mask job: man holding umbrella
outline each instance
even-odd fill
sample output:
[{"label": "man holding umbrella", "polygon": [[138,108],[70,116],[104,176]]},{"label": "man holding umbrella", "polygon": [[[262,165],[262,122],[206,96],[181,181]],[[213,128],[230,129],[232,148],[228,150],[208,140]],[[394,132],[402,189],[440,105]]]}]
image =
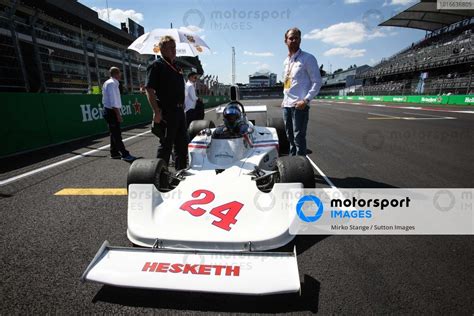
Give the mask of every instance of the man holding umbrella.
[{"label": "man holding umbrella", "polygon": [[176,159],[175,164],[176,170],[186,169],[187,165],[187,140],[186,121],[184,111],[185,89],[185,82],[181,71],[175,63],[176,53],[176,41],[170,36],[163,36],[158,45],[158,49],[161,54],[147,69],[147,76],[145,85],[147,97],[153,111],[153,129],[160,137],[160,143],[156,157],[168,162],[174,144],[176,152]]}]

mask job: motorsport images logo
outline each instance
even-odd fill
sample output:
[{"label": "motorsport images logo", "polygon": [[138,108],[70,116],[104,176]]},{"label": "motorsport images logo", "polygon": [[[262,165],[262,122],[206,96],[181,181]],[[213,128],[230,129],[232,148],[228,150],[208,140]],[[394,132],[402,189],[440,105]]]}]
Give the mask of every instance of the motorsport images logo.
[{"label": "motorsport images logo", "polygon": [[326,188],[322,189],[292,189],[285,191],[281,198],[276,198],[269,211],[280,208],[288,210],[289,230],[290,235],[326,235],[330,234],[343,235],[407,235],[414,234],[418,235],[431,234],[449,235],[474,234],[473,208],[474,190],[470,188],[454,189],[413,189],[391,188],[368,188],[358,189],[336,188]]},{"label": "motorsport images logo", "polygon": [[[312,195],[306,195],[299,199],[299,200],[296,207],[297,213],[299,218],[305,222],[314,222],[318,220],[323,214],[324,206],[320,199]],[[303,206],[305,206],[305,203],[314,203],[314,204],[317,208],[317,210],[315,214],[311,216],[306,216],[303,210]]]},{"label": "motorsport images logo", "polygon": [[[381,211],[388,207],[410,207],[411,198],[407,197],[403,199],[364,199],[353,196],[352,198],[343,199],[331,198],[329,202],[330,206],[329,215],[331,219],[371,219],[374,215],[373,208],[377,208]],[[324,204],[321,199],[313,195],[305,195],[299,199],[296,205],[296,211],[299,218],[306,223],[316,222],[323,216],[324,210]]]}]

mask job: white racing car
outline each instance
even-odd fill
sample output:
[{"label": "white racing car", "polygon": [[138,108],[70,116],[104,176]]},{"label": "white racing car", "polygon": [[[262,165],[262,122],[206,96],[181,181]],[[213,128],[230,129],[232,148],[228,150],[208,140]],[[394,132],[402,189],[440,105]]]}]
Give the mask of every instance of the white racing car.
[{"label": "white racing car", "polygon": [[[313,168],[305,157],[279,157],[287,145],[282,121],[274,120],[267,124],[274,127],[254,126],[251,116],[266,115],[266,106],[245,107],[237,101],[233,101],[226,106],[217,108],[218,117],[223,116],[224,124],[215,128],[213,123],[208,121],[192,121],[189,131],[193,138],[189,145],[189,165],[188,169],[171,172],[162,159],[138,159],[131,165],[128,176],[128,223],[127,236],[135,247],[131,248],[110,246],[106,240],[81,277],[81,281],[92,281],[115,286],[158,289],[243,294],[267,294],[296,292],[301,289],[295,252],[272,252],[267,250],[277,249],[289,243],[294,238],[289,233],[290,222],[296,215],[296,211],[279,202],[290,189],[301,190],[315,185]],[[259,200],[272,201],[263,207]]]}]

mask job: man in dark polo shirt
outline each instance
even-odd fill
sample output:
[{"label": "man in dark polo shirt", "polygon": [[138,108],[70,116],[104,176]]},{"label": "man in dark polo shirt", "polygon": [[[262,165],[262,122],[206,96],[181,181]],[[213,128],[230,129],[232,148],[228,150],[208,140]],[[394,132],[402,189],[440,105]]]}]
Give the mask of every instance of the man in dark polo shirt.
[{"label": "man in dark polo shirt", "polygon": [[154,127],[158,126],[160,131],[160,143],[158,150],[157,157],[162,159],[168,163],[173,146],[175,147],[176,159],[175,164],[176,170],[185,169],[187,166],[187,138],[186,123],[184,111],[185,88],[185,84],[181,69],[178,68],[175,63],[176,53],[176,44],[173,38],[169,36],[163,36],[159,43],[159,47],[162,57],[158,56],[156,60],[147,68],[146,91],[147,97],[153,111],[153,121]]}]

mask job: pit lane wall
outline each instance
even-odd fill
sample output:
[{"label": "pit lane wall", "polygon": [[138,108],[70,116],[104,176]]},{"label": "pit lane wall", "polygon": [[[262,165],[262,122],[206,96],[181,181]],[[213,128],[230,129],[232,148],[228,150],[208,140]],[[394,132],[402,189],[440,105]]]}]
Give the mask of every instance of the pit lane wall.
[{"label": "pit lane wall", "polygon": [[425,95],[394,96],[319,96],[315,98],[320,99],[341,100],[358,101],[388,102],[401,103],[433,104],[436,105],[463,105],[465,106],[474,105],[474,95],[451,95],[447,96]]},{"label": "pit lane wall", "polygon": [[[37,149],[68,142],[87,137],[106,133],[108,129],[105,121],[102,116],[102,95],[94,95],[40,94],[29,93],[0,93],[1,122],[0,131],[2,138],[0,149],[0,158]],[[145,95],[122,95],[122,113],[124,120],[122,126],[126,127],[151,122],[152,112]],[[225,97],[203,96],[206,109],[228,101]]]}]

